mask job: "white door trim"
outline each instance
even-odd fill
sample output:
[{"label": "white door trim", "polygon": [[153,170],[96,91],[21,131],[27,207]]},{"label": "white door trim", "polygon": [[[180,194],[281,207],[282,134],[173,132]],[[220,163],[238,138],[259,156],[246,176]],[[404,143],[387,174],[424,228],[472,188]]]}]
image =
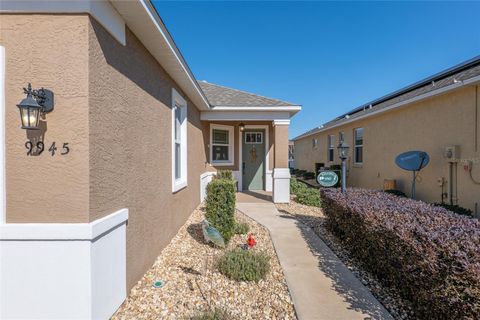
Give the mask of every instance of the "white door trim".
[{"label": "white door trim", "polygon": [[[265,156],[264,163],[265,163],[264,168],[264,190],[267,190],[267,179],[266,175],[268,174],[269,170],[269,125],[245,125],[245,129],[265,129],[265,153],[264,151]],[[239,184],[239,191],[243,191],[243,138],[242,140],[243,132],[239,129],[239,140],[238,138],[239,144],[239,171],[240,175]]]}]

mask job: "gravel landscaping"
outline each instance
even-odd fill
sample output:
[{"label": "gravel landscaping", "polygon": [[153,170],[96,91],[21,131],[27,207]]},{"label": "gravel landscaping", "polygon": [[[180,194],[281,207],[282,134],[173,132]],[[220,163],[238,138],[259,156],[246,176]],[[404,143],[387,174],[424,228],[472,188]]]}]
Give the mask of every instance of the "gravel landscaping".
[{"label": "gravel landscaping", "polygon": [[290,204],[277,204],[276,206],[280,213],[292,215],[302,223],[311,228],[328,246],[340,259],[348,268],[372,293],[385,307],[395,319],[411,319],[412,316],[407,304],[402,301],[398,294],[394,291],[384,287],[371,275],[359,267],[358,261],[355,261],[342,246],[339,240],[329,231],[325,227],[325,217],[320,207],[316,207],[303,205],[295,202],[294,195]]},{"label": "gravel landscaping", "polygon": [[[236,248],[246,243],[247,235],[234,235],[226,249],[217,249],[204,242],[200,223],[204,218],[204,207],[199,207],[193,213],[171,242],[161,253],[151,268],[131,291],[129,296],[112,319],[189,319],[198,315],[201,311],[217,309],[225,310],[232,319],[296,319],[294,309],[280,264],[276,255],[267,230],[254,221],[240,213],[236,212],[236,221],[245,222],[251,227],[249,233],[253,233],[257,243],[253,250],[265,252],[270,258],[271,267],[266,279],[258,282],[238,282],[230,280],[218,272],[215,263],[225,250]],[[165,281],[165,285],[160,288],[154,288],[153,283],[159,280]]]}]

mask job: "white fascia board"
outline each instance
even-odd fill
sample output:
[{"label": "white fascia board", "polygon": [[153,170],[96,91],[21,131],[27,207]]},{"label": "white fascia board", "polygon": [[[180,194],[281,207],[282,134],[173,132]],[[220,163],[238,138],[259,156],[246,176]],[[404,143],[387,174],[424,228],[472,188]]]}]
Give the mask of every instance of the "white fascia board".
[{"label": "white fascia board", "polygon": [[201,120],[206,121],[265,121],[282,120],[286,120],[290,119],[290,113],[287,111],[272,111],[268,112],[262,111],[247,111],[243,110],[241,111],[207,111],[201,112]]},{"label": "white fascia board", "polygon": [[292,116],[298,112],[301,111],[302,106],[246,106],[216,106],[211,108],[212,111],[259,111],[263,112],[280,111],[284,111],[289,112],[291,116]]},{"label": "white fascia board", "polygon": [[313,135],[327,131],[331,129],[335,128],[367,118],[386,112],[406,106],[410,104],[452,91],[453,90],[466,86],[476,84],[480,82],[480,75],[472,78],[455,83],[450,85],[412,98],[372,112],[363,115],[346,121],[343,121],[337,124],[319,129],[311,133],[294,138],[292,141],[296,141]]},{"label": "white fascia board", "polygon": [[27,0],[14,1],[10,0],[2,0],[0,3],[0,12],[7,13],[86,13],[92,16],[118,41],[123,45],[126,45],[125,29],[125,25],[124,21],[117,11],[113,7],[109,1],[79,0],[57,0],[49,1]]},{"label": "white fascia board", "polygon": [[90,223],[14,223],[0,224],[0,240],[79,240],[92,241],[104,233],[112,229],[128,220],[128,209],[122,209],[118,211]]}]

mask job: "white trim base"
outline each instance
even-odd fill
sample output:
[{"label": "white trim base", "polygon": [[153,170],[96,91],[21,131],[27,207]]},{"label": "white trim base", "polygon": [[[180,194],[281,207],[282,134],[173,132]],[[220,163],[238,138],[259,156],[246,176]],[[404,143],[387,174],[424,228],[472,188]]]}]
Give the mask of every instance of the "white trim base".
[{"label": "white trim base", "polygon": [[273,168],[273,203],[290,203],[290,170],[287,168]]},{"label": "white trim base", "polygon": [[270,192],[274,191],[273,190],[273,172],[272,170],[268,170],[266,171],[265,184],[265,191]]},{"label": "white trim base", "polygon": [[109,319],[126,298],[126,222],[128,218],[128,209],[123,209],[90,223],[60,223],[6,224],[0,225],[0,319]]}]

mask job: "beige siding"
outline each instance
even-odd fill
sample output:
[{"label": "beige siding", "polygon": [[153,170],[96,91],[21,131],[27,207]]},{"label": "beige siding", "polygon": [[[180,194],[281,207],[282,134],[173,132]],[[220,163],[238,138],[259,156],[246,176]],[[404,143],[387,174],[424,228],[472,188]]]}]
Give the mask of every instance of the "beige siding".
[{"label": "beige siding", "polygon": [[[448,165],[443,156],[444,148],[449,145],[459,145],[461,150],[461,159],[474,159],[473,176],[480,181],[480,149],[478,144],[480,139],[478,128],[480,120],[476,115],[478,111],[479,91],[474,85],[403,107],[399,109],[338,127],[295,141],[295,162],[297,168],[313,171],[315,162],[327,162],[327,135],[334,134],[338,145],[338,133],[343,131],[347,142],[350,146],[348,165],[348,185],[372,188],[382,188],[384,179],[396,179],[398,189],[410,194],[412,174],[397,167],[394,162],[395,157],[400,153],[411,150],[424,150],[431,156],[430,163],[420,174],[417,186],[417,198],[430,202],[441,202],[441,189],[437,182],[439,178],[448,179]],[[461,164],[458,164],[453,185],[458,187],[458,204],[473,210],[480,205],[480,185],[474,184]],[[353,130],[358,127],[364,127],[364,162],[362,166],[353,166]],[[318,149],[312,148],[312,138],[320,139]],[[335,150],[335,163],[339,163],[337,150]]]}]

